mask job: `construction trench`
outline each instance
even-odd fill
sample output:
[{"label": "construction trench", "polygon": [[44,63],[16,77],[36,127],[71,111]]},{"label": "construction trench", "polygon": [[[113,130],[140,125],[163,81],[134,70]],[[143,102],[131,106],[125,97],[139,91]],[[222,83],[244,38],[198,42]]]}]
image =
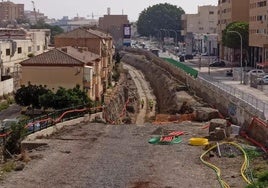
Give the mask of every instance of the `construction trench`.
[{"label": "construction trench", "polygon": [[[205,91],[199,92],[189,86],[196,83],[196,78],[175,76],[177,70],[164,61],[149,54],[145,54],[122,52],[122,59],[120,64],[121,72],[120,80],[112,87],[108,89],[104,97],[103,113],[89,115],[76,119],[59,123],[54,126],[31,135],[25,144],[45,144],[39,149],[30,149],[28,155],[32,159],[22,172],[16,172],[9,176],[4,182],[0,183],[0,187],[21,187],[22,183],[26,187],[34,187],[38,185],[42,187],[63,187],[67,185],[79,187],[182,187],[201,187],[205,188],[218,187],[232,187],[237,188],[244,187],[252,182],[252,177],[246,176],[248,160],[243,149],[234,142],[252,147],[254,153],[256,148],[249,143],[241,142],[240,136],[234,137],[230,133],[225,113],[223,117],[219,111],[224,112],[224,105],[218,105],[219,101],[215,98],[213,102],[217,109],[211,107],[204,99],[211,99]],[[249,164],[260,172],[268,169],[267,161],[262,158],[258,158]],[[154,107],[151,111],[146,105],[150,98],[155,100]],[[260,134],[260,129],[249,126],[255,134]],[[143,74],[149,84],[149,88],[145,88]],[[146,102],[141,109],[140,98],[144,98]],[[226,99],[218,94],[218,98]],[[145,121],[137,121],[140,117]],[[41,159],[34,159],[37,155]],[[137,68],[135,70],[127,65]]]},{"label": "construction trench", "polygon": [[[155,106],[155,116],[147,118],[147,121],[155,124],[176,123],[187,121],[208,122],[216,118],[216,124],[223,124],[224,127],[227,127],[225,135],[230,135],[230,126],[225,126],[231,124],[238,125],[239,129],[243,130],[244,136],[253,138],[252,141],[257,143],[267,151],[268,146],[268,142],[267,138],[268,132],[267,124],[262,120],[255,121],[251,120],[255,117],[262,117],[263,115],[246,106],[242,103],[237,101],[230,96],[223,95],[220,91],[214,91],[213,89],[202,87],[192,76],[182,76],[179,70],[162,59],[147,51],[136,49],[126,49],[120,53],[122,57],[121,61],[134,67],[142,72],[148,82],[149,82],[155,96],[156,105]],[[139,112],[140,101],[135,84],[126,70],[124,70],[120,80],[117,84],[116,91],[105,96],[107,107],[104,114],[109,123],[119,124],[126,123],[135,123],[136,114]],[[235,104],[237,109],[235,117],[228,114],[228,107]],[[218,137],[222,138],[224,134],[220,131]],[[255,131],[247,132],[248,130],[252,130],[253,126]]]}]

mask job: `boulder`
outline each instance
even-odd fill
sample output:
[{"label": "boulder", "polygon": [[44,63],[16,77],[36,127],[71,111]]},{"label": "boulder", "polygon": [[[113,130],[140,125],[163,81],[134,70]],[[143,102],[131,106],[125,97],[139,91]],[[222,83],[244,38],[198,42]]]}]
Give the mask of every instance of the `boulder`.
[{"label": "boulder", "polygon": [[206,107],[197,107],[199,108],[195,109],[196,119],[196,121],[204,122],[205,121],[210,121],[210,120],[215,118],[219,118],[219,113],[217,109],[210,108]]}]

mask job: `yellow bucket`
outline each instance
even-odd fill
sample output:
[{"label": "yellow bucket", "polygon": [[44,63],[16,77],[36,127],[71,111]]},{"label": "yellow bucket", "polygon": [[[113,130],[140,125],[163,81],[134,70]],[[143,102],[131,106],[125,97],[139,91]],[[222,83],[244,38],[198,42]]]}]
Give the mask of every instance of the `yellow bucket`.
[{"label": "yellow bucket", "polygon": [[199,146],[208,145],[208,139],[204,138],[193,138],[189,139],[189,144],[195,146]]}]

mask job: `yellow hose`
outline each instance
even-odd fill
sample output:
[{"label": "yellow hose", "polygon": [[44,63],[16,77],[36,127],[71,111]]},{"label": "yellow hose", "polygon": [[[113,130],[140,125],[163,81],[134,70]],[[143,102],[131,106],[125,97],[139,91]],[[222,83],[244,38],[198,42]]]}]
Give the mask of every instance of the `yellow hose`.
[{"label": "yellow hose", "polygon": [[[211,168],[215,171],[219,182],[222,188],[230,188],[230,187],[226,182],[221,179],[221,173],[220,169],[216,166],[210,163],[209,163],[203,159],[204,156],[213,149],[217,147],[217,145],[214,145],[206,151],[200,156],[200,160],[205,164]],[[236,143],[232,142],[223,142],[219,144],[221,145],[226,144],[230,144],[236,147],[240,150],[241,150],[244,156],[244,161],[240,170],[242,176],[245,181],[249,184],[251,184],[250,180],[245,176],[245,172],[249,165],[249,163],[248,158],[246,153],[242,147]]]}]

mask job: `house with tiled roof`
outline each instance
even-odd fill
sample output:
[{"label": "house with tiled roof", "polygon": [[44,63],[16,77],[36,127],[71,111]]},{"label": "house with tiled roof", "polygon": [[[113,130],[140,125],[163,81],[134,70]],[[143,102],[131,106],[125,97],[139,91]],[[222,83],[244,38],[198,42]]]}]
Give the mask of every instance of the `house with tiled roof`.
[{"label": "house with tiled roof", "polygon": [[112,68],[113,70],[114,63],[113,59],[114,51],[113,41],[111,36],[107,33],[94,29],[90,28],[78,28],[73,30],[66,33],[63,33],[55,37],[55,47],[61,47],[68,46],[79,47],[85,48],[85,50],[92,52],[100,56],[101,60],[101,80],[103,87],[103,91],[105,91],[108,86],[111,82]]},{"label": "house with tiled roof", "polygon": [[28,85],[29,82],[35,85],[43,85],[52,90],[52,91],[56,91],[60,87],[68,89],[73,88],[77,85],[80,85],[80,88],[84,90],[92,100],[100,101],[103,93],[103,87],[101,82],[101,78],[97,75],[101,75],[101,60],[100,56],[94,53],[78,48],[67,46],[68,47],[56,48],[42,54],[35,56],[20,63],[21,67],[21,85]]}]

